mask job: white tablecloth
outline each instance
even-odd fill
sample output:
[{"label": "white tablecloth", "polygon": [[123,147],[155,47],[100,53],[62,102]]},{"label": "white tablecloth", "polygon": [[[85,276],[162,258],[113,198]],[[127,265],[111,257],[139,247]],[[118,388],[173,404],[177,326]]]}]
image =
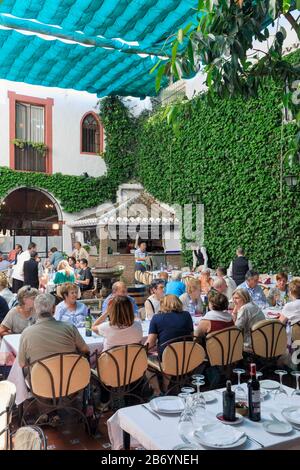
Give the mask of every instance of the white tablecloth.
[{"label": "white tablecloth", "polygon": [[[18,405],[30,397],[30,395],[24,380],[23,371],[18,362],[17,357],[21,335],[19,334],[5,335],[2,339],[0,350],[0,364],[13,365],[7,379],[8,380],[16,385],[17,390],[16,395],[16,404]],[[100,354],[103,348],[103,337],[97,335],[93,332],[92,337],[85,336],[85,328],[79,328],[78,330],[89,347],[91,355],[97,350]],[[149,326],[149,321],[143,321],[142,323],[144,339],[147,338]]]},{"label": "white tablecloth", "polygon": [[[123,430],[131,435],[131,447],[141,446],[147,450],[172,450],[176,445],[183,444],[178,432],[179,415],[166,416],[161,414],[162,419],[159,421],[140,405],[129,407],[120,409],[107,421],[109,437],[112,445],[112,449],[117,450],[123,447]],[[294,430],[290,433],[286,435],[277,435],[271,434],[264,430],[263,423],[265,420],[270,419],[270,413],[274,413],[277,418],[284,420],[281,414],[281,410],[289,406],[300,405],[300,400],[296,398],[290,398],[280,401],[274,400],[271,395],[262,402],[261,411],[261,422],[251,422],[248,418],[244,418],[243,423],[234,426],[238,430],[244,432],[258,441],[266,448],[279,449],[300,449],[300,431]],[[216,414],[222,411],[222,393],[214,392],[218,400],[206,405],[207,414],[213,423],[217,421]],[[237,449],[256,450],[262,448],[248,438],[244,445]],[[288,387],[284,387],[291,393],[292,389]]]}]

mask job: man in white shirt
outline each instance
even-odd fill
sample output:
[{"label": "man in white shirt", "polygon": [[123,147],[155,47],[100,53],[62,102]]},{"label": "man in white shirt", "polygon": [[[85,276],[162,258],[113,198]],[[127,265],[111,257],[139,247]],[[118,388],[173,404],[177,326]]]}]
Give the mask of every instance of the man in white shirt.
[{"label": "man in white shirt", "polygon": [[24,283],[24,262],[30,260],[31,256],[31,253],[36,251],[36,245],[33,241],[28,245],[28,249],[20,254],[18,257],[16,265],[13,267],[12,282],[12,289],[13,293],[17,293],[20,288],[23,287]]}]

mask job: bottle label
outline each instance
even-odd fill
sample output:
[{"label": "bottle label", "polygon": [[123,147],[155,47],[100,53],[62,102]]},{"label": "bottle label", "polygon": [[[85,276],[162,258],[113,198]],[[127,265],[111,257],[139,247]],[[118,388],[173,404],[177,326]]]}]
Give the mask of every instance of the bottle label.
[{"label": "bottle label", "polygon": [[260,390],[255,390],[257,391],[252,391],[252,409],[254,413],[260,413],[261,401],[261,399]]}]

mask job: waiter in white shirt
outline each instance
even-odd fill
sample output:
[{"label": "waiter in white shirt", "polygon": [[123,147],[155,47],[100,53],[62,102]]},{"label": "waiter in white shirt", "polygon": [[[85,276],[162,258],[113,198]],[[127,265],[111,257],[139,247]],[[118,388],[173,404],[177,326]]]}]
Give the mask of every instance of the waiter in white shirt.
[{"label": "waiter in white shirt", "polygon": [[20,288],[23,287],[24,283],[24,262],[30,260],[31,256],[31,253],[36,251],[36,243],[32,242],[28,244],[28,249],[20,254],[17,259],[17,263],[15,264],[13,268],[12,279],[12,289],[13,293],[17,293]]}]

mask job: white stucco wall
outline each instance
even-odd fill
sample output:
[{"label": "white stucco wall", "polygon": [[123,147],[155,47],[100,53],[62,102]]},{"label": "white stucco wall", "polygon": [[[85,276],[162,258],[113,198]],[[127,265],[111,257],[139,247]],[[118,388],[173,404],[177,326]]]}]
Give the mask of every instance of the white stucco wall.
[{"label": "white stucco wall", "polygon": [[79,175],[85,172],[93,176],[100,176],[106,172],[106,166],[104,161],[101,157],[93,155],[82,155],[80,152],[80,122],[83,115],[89,111],[96,111],[97,96],[84,92],[29,85],[24,83],[12,82],[5,80],[0,80],[0,140],[1,144],[0,155],[0,166],[9,166],[9,106],[8,91],[13,91],[19,94],[41,98],[53,98],[54,102],[52,119],[53,131],[53,173],[59,172],[64,174],[75,175]]}]

